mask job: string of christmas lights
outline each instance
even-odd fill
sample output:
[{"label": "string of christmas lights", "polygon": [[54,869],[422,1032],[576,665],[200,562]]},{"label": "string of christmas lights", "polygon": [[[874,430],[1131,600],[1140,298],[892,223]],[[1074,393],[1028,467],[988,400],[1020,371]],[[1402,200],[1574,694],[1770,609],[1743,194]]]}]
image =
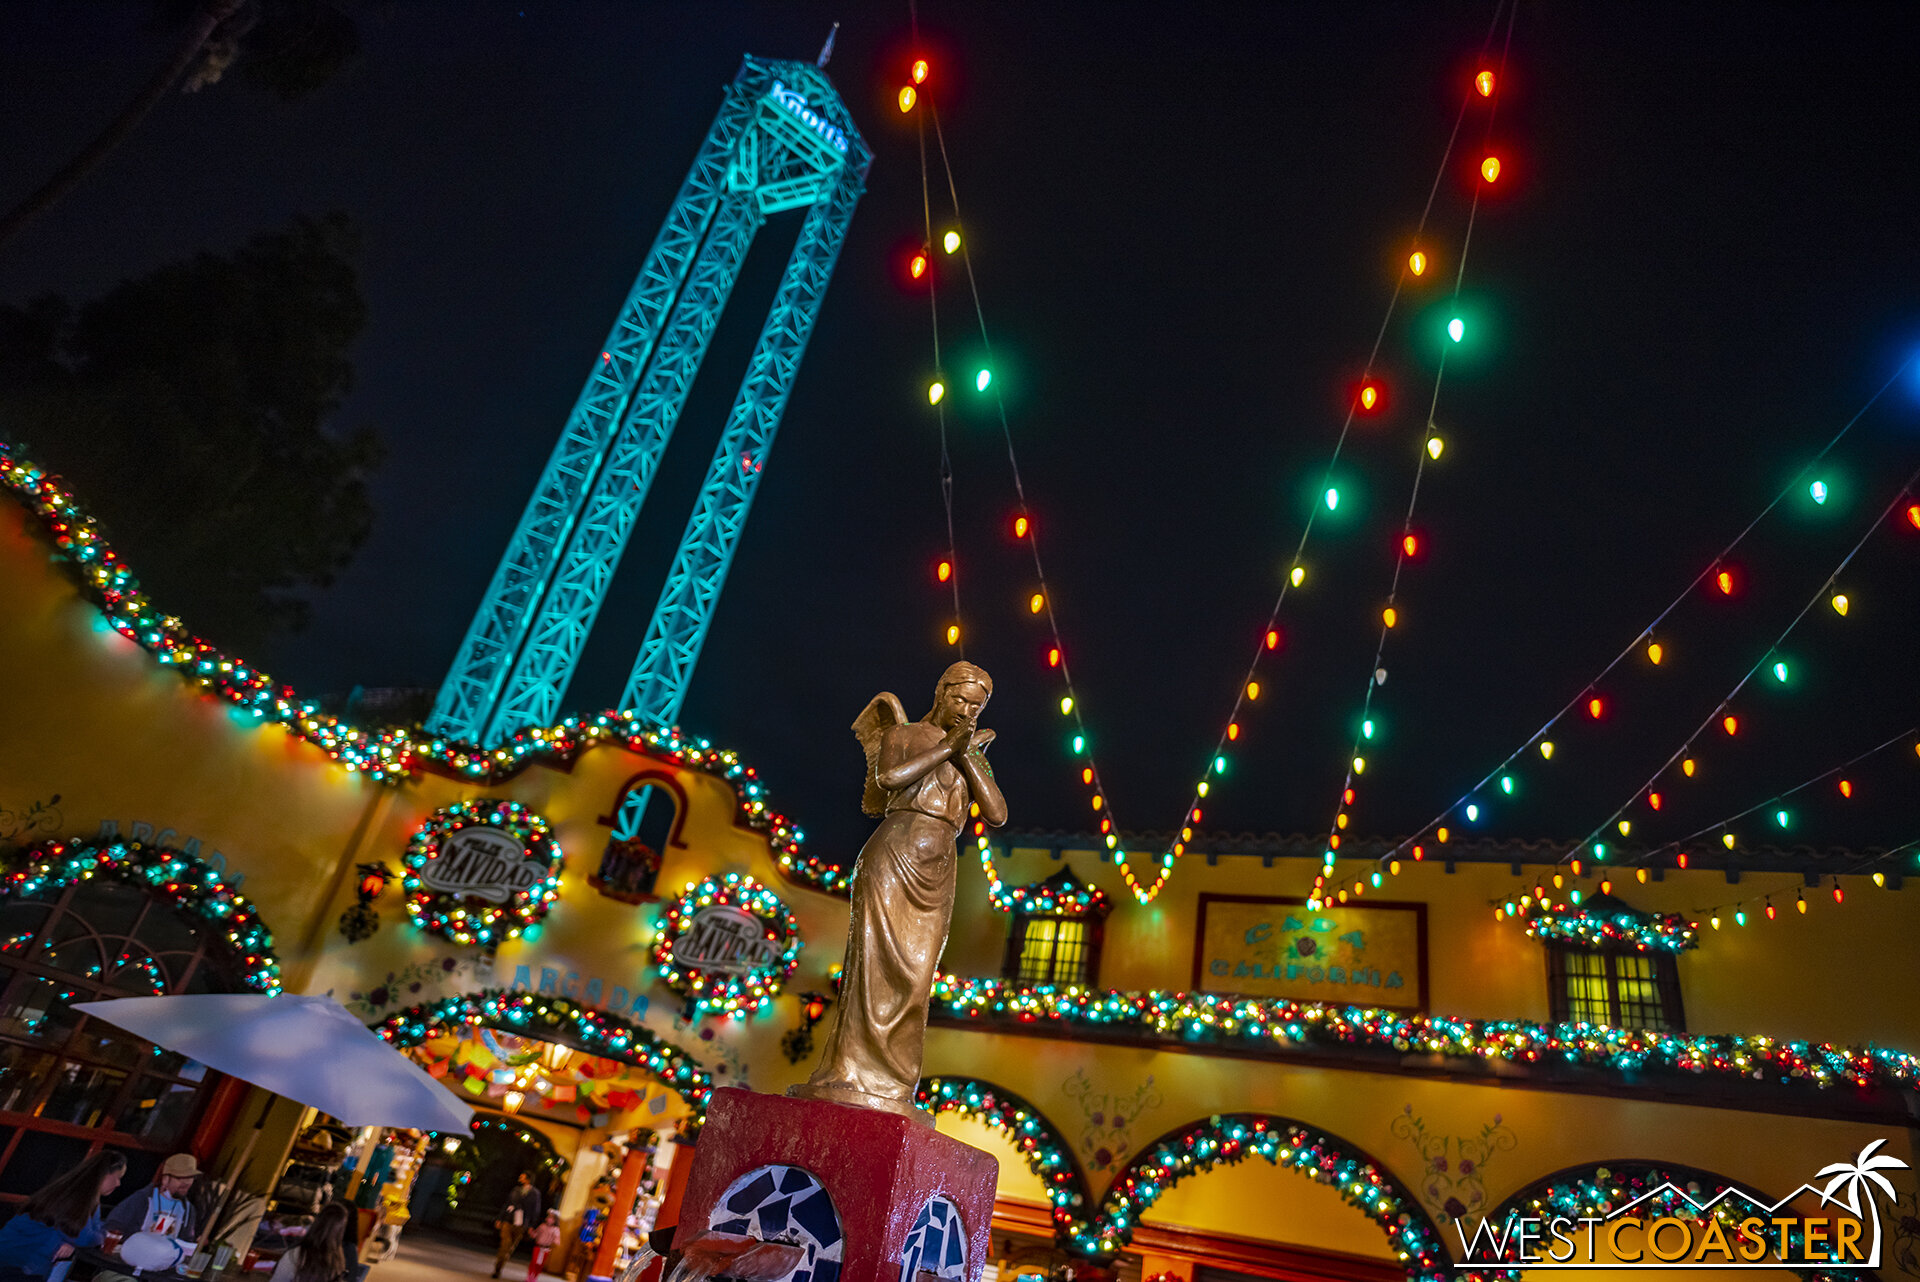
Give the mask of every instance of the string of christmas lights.
[{"label": "string of christmas lights", "polygon": [[225,954],[245,987],[271,995],[281,992],[280,967],[272,937],[252,902],[229,885],[219,871],[197,856],[168,846],[129,841],[52,840],[27,846],[19,854],[20,865],[0,878],[0,898],[30,897],[103,876],[148,888],[172,909],[203,924],[214,951]]},{"label": "string of christmas lights", "polygon": [[[1322,866],[1307,897],[1308,908],[1317,911],[1326,900],[1344,830],[1349,826],[1357,799],[1357,781],[1368,765],[1362,751],[1374,737],[1373,703],[1386,678],[1385,658],[1388,640],[1399,624],[1399,590],[1406,566],[1421,548],[1413,526],[1421,485],[1428,462],[1438,460],[1443,444],[1435,423],[1449,349],[1465,339],[1465,322],[1458,314],[1458,303],[1482,189],[1475,185],[1458,256],[1445,342],[1440,342],[1422,445],[1414,451],[1414,472],[1384,606],[1381,611],[1374,652],[1365,685],[1360,715],[1346,753],[1344,778],[1329,830]],[[1509,9],[1507,30],[1497,74],[1483,69],[1474,79],[1474,91],[1490,100],[1481,150],[1492,170],[1483,169],[1484,183],[1496,182],[1499,171],[1490,146],[1499,103],[1492,91],[1505,77],[1517,4]],[[1356,879],[1352,894],[1363,895],[1367,883]],[[1339,903],[1348,900],[1345,888],[1336,891]],[[1329,507],[1333,506],[1335,490],[1327,489]],[[1374,886],[1381,884],[1378,869],[1372,875]]]},{"label": "string of christmas lights", "polygon": [[[1857,790],[1853,780],[1842,776],[1853,767],[1901,744],[1913,741],[1920,732],[1920,724],[1903,730],[1861,753],[1766,799],[1697,829],[1691,833],[1635,855],[1626,861],[1627,866],[1651,865],[1654,860],[1671,851],[1684,852],[1686,847],[1709,833],[1721,832],[1724,846],[1732,850],[1738,842],[1731,829],[1738,821],[1756,813],[1772,810],[1776,826],[1784,830],[1791,825],[1791,812],[1784,808],[1789,799],[1810,788],[1829,780],[1836,780],[1836,790],[1843,800],[1851,800]],[[1914,743],[1916,755],[1920,755],[1920,743]]]},{"label": "string of christmas lights", "polygon": [[[1059,673],[1065,693],[1060,701],[1062,715],[1070,718],[1072,755],[1085,761],[1079,772],[1104,840],[1137,900],[1144,904],[1157,896],[1202,814],[1200,804],[1226,766],[1227,745],[1240,738],[1242,709],[1259,698],[1262,659],[1279,647],[1278,619],[1288,591],[1305,581],[1304,555],[1319,509],[1310,509],[1283,581],[1226,720],[1183,817],[1183,835],[1164,850],[1149,877],[1136,875],[1127,851],[1120,849],[1110,795],[1102,782],[1082,704],[1074,683],[1038,544],[1034,518],[1020,472],[1002,392],[992,381],[991,344],[967,240],[960,235],[957,184],[934,104],[925,90],[924,59],[914,62],[914,86],[903,86],[898,99],[903,113],[920,107],[932,121],[957,224],[942,240],[947,254],[959,253],[966,274],[987,362],[975,376],[976,391],[991,392],[1005,441],[1015,489],[1014,537],[1027,542],[1035,567],[1036,590],[1029,598],[1029,612],[1044,617],[1050,636],[1046,664]],[[1415,248],[1395,285],[1360,382],[1350,403],[1322,479],[1329,481],[1357,416],[1381,409],[1383,392],[1373,373],[1382,342],[1409,274],[1418,277],[1427,270],[1428,256],[1420,244],[1438,190],[1451,159],[1461,125],[1474,94],[1465,94],[1415,234]],[[1481,70],[1474,79],[1474,92],[1483,99],[1492,97],[1496,77],[1491,70]],[[991,883],[998,881],[983,830],[974,834]],[[931,272],[931,223],[927,248],[914,261],[912,275],[918,280],[922,268]],[[1500,162],[1489,154],[1480,168],[1485,182],[1496,181]],[[928,394],[936,406],[944,399],[945,382],[938,375]],[[1435,459],[1443,446],[1436,431],[1425,447]],[[1499,25],[1499,4],[1482,48],[1483,55]],[[1330,511],[1337,503],[1337,489],[1323,483]],[[924,142],[921,151],[923,196],[927,183]],[[942,579],[954,571],[950,561],[939,566]]]},{"label": "string of christmas lights", "polygon": [[1632,794],[1560,859],[1564,863],[1592,847],[1597,862],[1606,862],[1605,843],[1595,845],[1597,837],[1616,825],[1623,837],[1630,832],[1631,821],[1621,819],[1629,807],[1650,795],[1662,776],[1681,763],[1684,777],[1693,777],[1693,744],[1717,722],[1728,738],[1737,735],[1741,722],[1730,709],[1734,700],[1759,673],[1771,667],[1785,680],[1784,662],[1776,659],[1785,641],[1825,596],[1836,613],[1845,617],[1851,600],[1835,586],[1857,554],[1907,498],[1916,481],[1920,481],[1920,469],[1905,480],[1890,502],[1885,506],[1795,616],[1676,749]]},{"label": "string of christmas lights", "polygon": [[[1424,853],[1420,844],[1430,839],[1448,841],[1447,823],[1457,812],[1466,814],[1470,823],[1478,820],[1479,800],[1497,780],[1502,795],[1514,792],[1514,764],[1526,751],[1537,750],[1544,762],[1553,760],[1556,745],[1550,734],[1571,714],[1582,707],[1597,721],[1606,709],[1605,700],[1596,692],[1607,676],[1644,646],[1648,660],[1657,666],[1663,658],[1663,645],[1653,637],[1665,620],[1697,591],[1709,583],[1724,596],[1733,596],[1739,580],[1729,559],[1750,534],[1791,495],[1804,488],[1816,505],[1824,504],[1829,491],[1826,482],[1815,473],[1823,461],[1914,364],[1915,357],[1909,355],[1748,523],[1740,529],[1616,655],[1504,758],[1423,825],[1398,842],[1380,861],[1385,865],[1412,849],[1417,860]],[[1907,519],[1920,530],[1920,502],[1907,507]],[[1844,614],[1847,607],[1836,601],[1836,611]]]},{"label": "string of christmas lights", "polygon": [[592,747],[614,745],[717,777],[734,788],[740,823],[766,834],[785,874],[802,886],[846,896],[851,869],[802,851],[804,833],[773,807],[755,769],[734,753],[673,728],[644,724],[631,711],[611,710],[589,717],[572,716],[551,727],[524,729],[496,748],[430,736],[409,727],[366,730],[319,711],[319,705],[190,632],[178,618],[161,612],[145,595],[136,576],[106,540],[93,517],[55,477],[0,440],[0,489],[21,503],[53,546],[59,563],[112,627],[208,696],[314,744],[345,769],[397,787],[429,768],[481,785],[505,781],[536,762],[566,768]]}]

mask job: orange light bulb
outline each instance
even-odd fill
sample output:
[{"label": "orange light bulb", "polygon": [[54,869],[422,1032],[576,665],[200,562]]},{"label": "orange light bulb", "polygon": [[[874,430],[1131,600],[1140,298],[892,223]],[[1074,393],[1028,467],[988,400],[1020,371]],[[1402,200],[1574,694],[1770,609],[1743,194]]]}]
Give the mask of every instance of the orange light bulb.
[{"label": "orange light bulb", "polygon": [[944,583],[951,578],[953,571],[952,563],[947,560],[942,560],[938,563],[937,576],[939,582]]},{"label": "orange light bulb", "polygon": [[1015,538],[1022,538],[1026,536],[1030,527],[1029,519],[1025,515],[1014,518],[1013,530]]},{"label": "orange light bulb", "polygon": [[1411,273],[1416,276],[1422,275],[1427,267],[1427,257],[1423,252],[1416,250],[1409,257],[1408,266]]},{"label": "orange light bulb", "polygon": [[1366,411],[1372,411],[1379,402],[1379,389],[1374,383],[1366,383],[1360,390],[1359,399],[1360,407]]},{"label": "orange light bulb", "polygon": [[1481,97],[1490,97],[1494,89],[1495,83],[1494,74],[1489,70],[1482,70],[1478,72],[1474,80],[1474,86]]},{"label": "orange light bulb", "polygon": [[1602,716],[1604,709],[1604,702],[1600,697],[1596,696],[1589,699],[1587,706],[1590,716],[1597,720]]},{"label": "orange light bulb", "polygon": [[1059,667],[1061,660],[1061,649],[1057,647],[1050,647],[1048,653],[1048,667]]},{"label": "orange light bulb", "polygon": [[1280,635],[1277,630],[1269,629],[1265,635],[1265,646],[1267,650],[1272,650],[1276,649],[1280,641]]},{"label": "orange light bulb", "polygon": [[916,280],[925,275],[929,265],[928,256],[923,252],[914,254],[909,263],[910,276]]},{"label": "orange light bulb", "polygon": [[1718,572],[1715,577],[1715,583],[1723,595],[1731,596],[1734,590],[1734,579],[1731,572],[1723,569]]},{"label": "orange light bulb", "polygon": [[1483,160],[1480,170],[1484,180],[1490,184],[1496,182],[1501,172],[1501,162],[1497,156],[1488,156]]},{"label": "orange light bulb", "polygon": [[1415,556],[1419,548],[1419,541],[1416,535],[1409,533],[1403,537],[1402,545],[1404,554],[1409,557]]},{"label": "orange light bulb", "polygon": [[924,83],[929,73],[929,65],[926,59],[916,59],[912,65],[911,75],[915,84]]},{"label": "orange light bulb", "polygon": [[1238,722],[1232,722],[1227,728],[1227,737],[1229,741],[1237,741],[1240,733],[1240,727]]},{"label": "orange light bulb", "polygon": [[1725,733],[1731,736],[1737,733],[1739,726],[1739,722],[1737,716],[1729,715],[1722,719],[1722,725]]}]

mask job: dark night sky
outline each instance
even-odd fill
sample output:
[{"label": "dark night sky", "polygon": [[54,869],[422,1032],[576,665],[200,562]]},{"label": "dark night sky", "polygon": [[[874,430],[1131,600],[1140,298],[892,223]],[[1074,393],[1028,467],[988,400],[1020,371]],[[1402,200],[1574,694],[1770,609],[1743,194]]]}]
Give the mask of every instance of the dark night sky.
[{"label": "dark night sky", "polygon": [[[925,301],[897,283],[896,251],[919,240],[919,175],[911,130],[890,104],[908,47],[905,5],[463,2],[367,5],[357,66],[313,99],[287,105],[238,80],[165,103],[99,176],[0,258],[0,298],[97,293],[121,277],[333,207],[360,220],[370,318],[343,424],[373,423],[389,442],[375,534],[305,632],[258,658],[305,693],[439,682],[568,409],[743,53],[811,58],[833,19],[844,22],[831,71],[878,156],[684,712],[688,729],[743,752],[824,853],[849,855],[863,834],[851,718],[876,689],[894,688],[917,714],[942,664],[948,608],[930,573],[942,545]],[[1451,446],[1424,481],[1418,520],[1432,551],[1406,578],[1357,832],[1408,832],[1500,760],[1625,644],[1913,351],[1920,350],[1920,82],[1911,61],[1920,24],[1905,6],[1545,4],[1522,0],[1495,133],[1508,173],[1480,211],[1463,291],[1476,330],[1450,363],[1437,415]],[[1177,822],[1276,590],[1433,175],[1492,5],[967,4],[927,2],[923,18],[985,306],[1078,687],[1122,827],[1164,830]],[[1323,832],[1331,819],[1406,495],[1481,127],[1474,113],[1434,208],[1435,272],[1397,314],[1382,348],[1393,411],[1357,429],[1339,469],[1341,511],[1316,528],[1309,583],[1282,614],[1287,638],[1208,828]],[[1670,661],[1623,665],[1606,725],[1567,727],[1552,767],[1528,755],[1520,799],[1495,809],[1488,832],[1572,839],[1607,818],[1766,647],[1920,458],[1920,379],[1908,375],[1837,452],[1825,509],[1796,492],[1737,557],[1751,587],[1734,602],[1695,597],[1664,630]],[[1818,607],[1787,645],[1797,683],[1742,698],[1748,732],[1705,749],[1706,777],[1662,819],[1676,835],[1756,801],[1920,720],[1920,534],[1888,528],[1849,572],[1850,617]],[[967,387],[950,414],[969,654],[997,675],[995,758],[1019,827],[1086,826],[1020,550],[1006,534],[1013,496],[998,430]],[[14,2],[0,59],[0,199],[10,203],[58,165],[151,69],[166,47],[139,4]],[[568,701],[583,710],[616,698],[794,229],[791,215],[760,236]],[[1920,837],[1920,772],[1906,747],[1851,804],[1809,807],[1793,839],[1888,844]],[[966,352],[963,301],[947,280],[945,339]]]}]

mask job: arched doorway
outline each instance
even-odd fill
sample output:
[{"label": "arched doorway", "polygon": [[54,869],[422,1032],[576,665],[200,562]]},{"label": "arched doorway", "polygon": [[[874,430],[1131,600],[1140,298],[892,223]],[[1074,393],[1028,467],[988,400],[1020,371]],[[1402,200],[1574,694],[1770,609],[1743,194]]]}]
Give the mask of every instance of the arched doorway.
[{"label": "arched doorway", "polygon": [[492,1239],[495,1219],[522,1171],[529,1175],[545,1207],[555,1206],[571,1164],[558,1154],[552,1141],[536,1129],[511,1118],[489,1115],[475,1118],[471,1136],[449,1147],[444,1141],[431,1150],[409,1208],[411,1216],[423,1224],[438,1226],[470,1237]]},{"label": "arched doorway", "polygon": [[[208,992],[238,992],[276,982],[261,963],[271,944],[250,904],[230,891],[211,867],[181,852],[132,844],[53,843],[27,851],[28,860],[0,886],[0,1204],[17,1204],[48,1179],[104,1147],[126,1154],[129,1186],[144,1182],[168,1154],[191,1146],[192,1131],[219,1077],[199,1065],[71,1009],[81,1002],[125,997]],[[210,929],[193,909],[202,902],[220,904],[224,929],[245,934],[261,951],[245,956],[222,930]]]}]

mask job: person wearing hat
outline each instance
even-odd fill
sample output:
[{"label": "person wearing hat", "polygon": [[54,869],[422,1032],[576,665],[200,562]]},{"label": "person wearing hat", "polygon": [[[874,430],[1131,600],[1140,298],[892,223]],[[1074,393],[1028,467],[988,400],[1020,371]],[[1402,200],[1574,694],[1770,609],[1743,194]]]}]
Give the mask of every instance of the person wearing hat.
[{"label": "person wearing hat", "polygon": [[179,1153],[168,1157],[158,1171],[152,1185],[125,1198],[109,1214],[104,1223],[105,1229],[125,1237],[144,1231],[162,1231],[178,1239],[193,1239],[197,1234],[196,1214],[189,1197],[193,1184],[201,1173],[193,1154]]}]

